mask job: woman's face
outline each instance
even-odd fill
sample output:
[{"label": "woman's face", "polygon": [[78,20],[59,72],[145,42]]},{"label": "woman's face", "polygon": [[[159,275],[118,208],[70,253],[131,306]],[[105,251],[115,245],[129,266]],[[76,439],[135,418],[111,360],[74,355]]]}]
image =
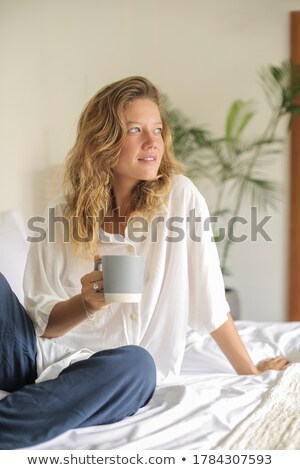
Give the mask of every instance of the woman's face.
[{"label": "woman's face", "polygon": [[124,113],[125,121],[127,129],[127,133],[123,142],[117,165],[114,167],[115,181],[116,184],[128,187],[131,190],[140,180],[151,180],[156,177],[160,165],[164,150],[164,144],[162,136],[162,125],[160,113],[156,104],[152,101],[148,99],[136,99],[128,105]]}]

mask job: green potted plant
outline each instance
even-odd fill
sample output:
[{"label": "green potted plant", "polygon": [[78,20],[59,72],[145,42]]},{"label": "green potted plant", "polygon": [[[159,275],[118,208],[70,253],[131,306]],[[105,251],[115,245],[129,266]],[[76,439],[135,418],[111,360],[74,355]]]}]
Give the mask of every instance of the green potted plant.
[{"label": "green potted plant", "polygon": [[[268,159],[282,153],[283,140],[278,137],[278,127],[284,117],[288,117],[289,125],[295,115],[300,112],[300,107],[295,101],[300,95],[300,66],[292,65],[290,61],[285,61],[279,66],[268,66],[260,72],[261,83],[270,109],[270,115],[259,136],[251,139],[247,138],[247,131],[256,114],[253,103],[249,101],[236,100],[231,105],[226,117],[224,135],[218,138],[214,137],[210,132],[203,128],[192,125],[182,112],[172,107],[166,98],[166,109],[173,133],[174,153],[183,164],[186,173],[193,181],[203,178],[212,183],[215,190],[215,199],[214,206],[210,207],[211,215],[217,217],[217,224],[213,226],[216,241],[220,242],[219,229],[226,219],[239,214],[242,203],[246,200],[252,205],[265,209],[271,206],[276,208],[276,203],[280,197],[281,189],[277,182],[262,176],[260,170]],[[219,252],[222,271],[225,276],[230,275],[229,262],[229,255],[232,245],[232,237],[229,229],[222,243],[217,243]],[[231,198],[234,193],[234,202]]]}]

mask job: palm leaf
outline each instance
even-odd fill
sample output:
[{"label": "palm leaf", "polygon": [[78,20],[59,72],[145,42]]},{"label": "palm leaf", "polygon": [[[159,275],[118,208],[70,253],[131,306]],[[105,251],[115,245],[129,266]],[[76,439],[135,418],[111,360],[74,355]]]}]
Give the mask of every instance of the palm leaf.
[{"label": "palm leaf", "polygon": [[245,129],[253,117],[255,113],[252,108],[253,104],[249,101],[245,102],[241,100],[235,100],[231,106],[227,115],[225,126],[226,129],[225,134],[225,138],[226,142],[230,144],[240,138],[242,133]]},{"label": "palm leaf", "polygon": [[238,115],[243,104],[242,100],[237,100],[232,103],[232,104],[229,110],[225,123],[225,138],[228,142],[232,140],[234,132],[233,131],[237,116]]},{"label": "palm leaf", "polygon": [[276,209],[278,205],[279,200],[281,199],[282,191],[281,187],[278,182],[258,178],[250,177],[242,177],[239,184],[243,184],[245,194],[248,193],[251,203],[263,209],[267,209],[269,207]]},{"label": "palm leaf", "polygon": [[296,104],[295,100],[300,96],[300,65],[293,65],[291,61],[285,61],[279,66],[269,66],[261,70],[260,75],[261,83],[268,101],[272,109],[276,111],[279,115],[283,115],[287,113],[291,113],[292,117],[299,113],[299,104]]}]

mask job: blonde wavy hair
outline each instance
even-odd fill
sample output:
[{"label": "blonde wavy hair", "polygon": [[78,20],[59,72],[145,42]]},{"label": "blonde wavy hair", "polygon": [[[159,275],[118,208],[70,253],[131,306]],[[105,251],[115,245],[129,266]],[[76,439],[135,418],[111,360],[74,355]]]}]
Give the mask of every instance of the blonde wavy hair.
[{"label": "blonde wavy hair", "polygon": [[157,176],[153,181],[140,181],[133,191],[131,201],[131,212],[129,219],[138,214],[148,219],[161,209],[170,190],[172,174],[182,172],[180,163],[173,156],[171,131],[163,111],[161,92],[148,79],[138,76],[133,76],[118,81],[104,87],[87,103],[79,119],[75,144],[68,154],[65,169],[63,186],[67,204],[65,212],[71,223],[72,243],[81,248],[83,247],[94,252],[99,238],[99,228],[103,226],[104,218],[112,212],[114,201],[113,194],[114,168],[118,161],[123,141],[127,132],[124,116],[124,111],[133,100],[141,98],[151,100],[158,106],[161,116],[163,127],[164,152]]}]

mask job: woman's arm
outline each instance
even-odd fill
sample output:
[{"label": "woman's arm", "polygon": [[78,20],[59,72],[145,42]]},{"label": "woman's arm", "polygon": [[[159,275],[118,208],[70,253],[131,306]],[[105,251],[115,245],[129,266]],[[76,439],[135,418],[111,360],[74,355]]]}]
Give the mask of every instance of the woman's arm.
[{"label": "woman's arm", "polygon": [[270,369],[281,370],[290,362],[285,358],[281,356],[271,359],[262,361],[256,366],[254,365],[240,337],[230,313],[228,315],[228,320],[220,327],[211,333],[211,335],[225,355],[238,374],[244,375],[257,374]]},{"label": "woman's arm", "polygon": [[[94,270],[81,278],[82,288],[81,293],[65,301],[58,302],[53,308],[49,317],[47,326],[42,337],[51,338],[62,336],[72,329],[87,318],[88,314],[91,315],[94,313],[100,314],[100,311],[106,309],[109,304],[104,302],[104,293],[95,291],[94,284],[96,283],[99,289],[103,289],[103,275],[101,271]],[[94,260],[99,259],[97,255]]]},{"label": "woman's arm", "polygon": [[57,303],[53,308],[49,317],[47,326],[44,333],[42,337],[48,338],[52,338],[62,336],[83,321],[87,319],[87,316],[83,305],[81,293],[67,300]]}]

